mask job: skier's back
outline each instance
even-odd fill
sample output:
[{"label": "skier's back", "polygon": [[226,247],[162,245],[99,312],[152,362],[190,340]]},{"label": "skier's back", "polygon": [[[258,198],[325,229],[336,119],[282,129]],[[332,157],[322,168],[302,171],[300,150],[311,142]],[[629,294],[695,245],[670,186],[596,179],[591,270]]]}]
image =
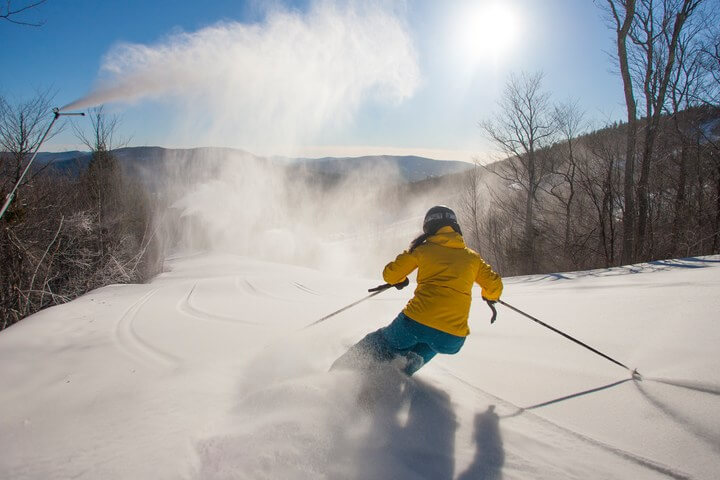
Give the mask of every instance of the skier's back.
[{"label": "skier's back", "polygon": [[438,353],[453,354],[459,351],[469,333],[468,318],[472,298],[471,293],[474,282],[482,286],[482,297],[489,301],[497,301],[502,291],[501,277],[474,251],[466,247],[455,213],[446,206],[435,206],[427,212],[423,225],[424,233],[415,239],[408,250],[402,253],[385,267],[383,275],[386,282],[403,289],[409,282],[407,276],[417,268],[417,287],[411,300],[390,325],[368,335],[335,363],[334,368],[346,366],[352,367],[359,357],[376,361],[404,357],[406,361],[403,369],[410,376]]}]

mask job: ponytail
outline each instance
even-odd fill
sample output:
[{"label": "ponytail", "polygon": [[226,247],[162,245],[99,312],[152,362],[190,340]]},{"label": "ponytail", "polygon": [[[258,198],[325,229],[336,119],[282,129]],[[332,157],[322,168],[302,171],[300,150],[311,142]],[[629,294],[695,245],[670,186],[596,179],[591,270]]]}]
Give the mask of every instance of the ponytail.
[{"label": "ponytail", "polygon": [[[411,243],[408,252],[411,253],[418,247],[427,241],[428,238],[436,234],[436,231],[432,231],[430,232],[424,233],[415,238]],[[460,226],[455,222],[449,226],[456,232],[462,236],[462,232]]]},{"label": "ponytail", "polygon": [[433,234],[427,233],[423,233],[414,239],[411,243],[409,249],[409,253],[412,253],[416,248],[424,243]]}]

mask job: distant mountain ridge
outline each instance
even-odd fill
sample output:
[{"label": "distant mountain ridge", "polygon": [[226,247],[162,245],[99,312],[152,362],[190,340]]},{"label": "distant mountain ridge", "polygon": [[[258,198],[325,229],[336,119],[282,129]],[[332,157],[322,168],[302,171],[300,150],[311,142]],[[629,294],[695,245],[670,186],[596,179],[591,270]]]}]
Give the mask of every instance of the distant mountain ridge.
[{"label": "distant mountain ridge", "polygon": [[326,157],[314,159],[302,158],[292,160],[309,168],[315,168],[327,174],[345,175],[371,168],[389,166],[397,168],[402,178],[409,182],[413,182],[460,172],[470,168],[474,165],[465,162],[455,161],[438,160],[417,156],[406,156],[381,155],[377,156],[345,157]]},{"label": "distant mountain ridge", "polygon": [[[130,170],[140,167],[150,168],[170,157],[188,160],[199,155],[209,158],[229,154],[250,160],[270,163],[304,169],[335,177],[342,177],[355,173],[367,171],[377,168],[395,168],[405,182],[414,182],[461,172],[472,167],[468,162],[439,160],[424,157],[385,155],[353,157],[293,158],[281,157],[261,157],[240,149],[217,147],[206,147],[187,149],[168,149],[161,147],[142,147],[126,147],[114,150],[115,155],[124,167]],[[39,165],[52,164],[53,170],[72,175],[77,174],[86,167],[90,159],[90,152],[70,151],[68,152],[40,152],[36,160]]]}]

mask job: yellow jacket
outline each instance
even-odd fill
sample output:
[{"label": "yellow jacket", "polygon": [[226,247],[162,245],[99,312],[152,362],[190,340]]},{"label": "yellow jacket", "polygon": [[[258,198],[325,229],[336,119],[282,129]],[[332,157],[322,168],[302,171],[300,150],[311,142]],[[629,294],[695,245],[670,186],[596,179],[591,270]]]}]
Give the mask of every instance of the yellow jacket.
[{"label": "yellow jacket", "polygon": [[499,300],[503,287],[501,278],[477,253],[466,247],[463,238],[450,227],[442,227],[439,231],[411,253],[407,251],[402,253],[385,267],[383,273],[384,280],[388,283],[395,284],[402,282],[414,270],[418,268],[417,281],[418,285],[412,298],[402,312],[417,322],[456,336],[465,336],[469,335],[468,319],[471,302],[471,291],[475,281],[482,287],[482,296],[489,300]]}]

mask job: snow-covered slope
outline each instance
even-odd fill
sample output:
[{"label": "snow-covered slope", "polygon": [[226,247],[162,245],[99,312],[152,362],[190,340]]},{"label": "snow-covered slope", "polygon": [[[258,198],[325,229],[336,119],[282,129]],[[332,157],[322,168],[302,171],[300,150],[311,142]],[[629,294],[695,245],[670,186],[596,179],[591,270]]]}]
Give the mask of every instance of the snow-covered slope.
[{"label": "snow-covered slope", "polygon": [[[502,307],[497,324],[489,326],[489,311],[477,293],[471,316],[472,335],[459,355],[438,357],[409,381],[391,373],[378,379],[349,372],[326,372],[331,362],[362,335],[391,321],[413,292],[391,290],[310,329],[301,327],[361,297],[378,279],[347,279],[307,269],[218,254],[205,254],[172,259],[169,271],[146,285],[109,286],[68,304],[43,311],[0,333],[0,478],[173,479],[425,478],[430,479],[691,478],[714,479],[720,475],[720,371],[718,307],[720,288],[720,257],[708,257],[581,273],[508,279],[504,300],[577,337],[645,374],[644,382],[631,381],[629,372]],[[358,406],[358,397],[377,396],[372,410]]]}]

